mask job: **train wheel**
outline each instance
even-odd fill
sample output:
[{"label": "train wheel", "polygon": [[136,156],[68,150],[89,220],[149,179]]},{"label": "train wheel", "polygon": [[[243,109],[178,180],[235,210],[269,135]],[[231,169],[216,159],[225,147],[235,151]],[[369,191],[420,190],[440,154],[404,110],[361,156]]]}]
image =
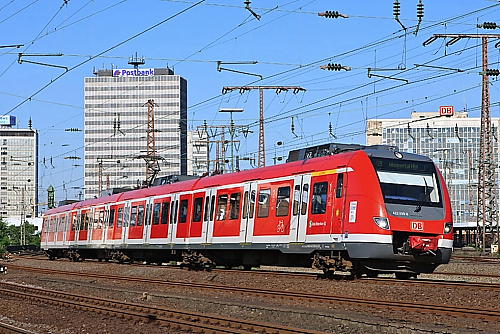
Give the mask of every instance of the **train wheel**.
[{"label": "train wheel", "polygon": [[247,271],[251,271],[252,269],[252,265],[243,265],[243,270]]}]

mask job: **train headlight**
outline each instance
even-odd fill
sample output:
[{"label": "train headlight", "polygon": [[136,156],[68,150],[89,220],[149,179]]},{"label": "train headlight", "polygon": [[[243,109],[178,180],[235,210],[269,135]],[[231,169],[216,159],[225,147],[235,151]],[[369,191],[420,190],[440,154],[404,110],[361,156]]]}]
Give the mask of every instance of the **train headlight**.
[{"label": "train headlight", "polygon": [[444,234],[448,234],[449,233],[453,230],[453,223],[445,223],[444,228]]},{"label": "train headlight", "polygon": [[379,227],[383,229],[388,230],[390,229],[389,219],[386,217],[375,217],[373,218],[375,222]]}]

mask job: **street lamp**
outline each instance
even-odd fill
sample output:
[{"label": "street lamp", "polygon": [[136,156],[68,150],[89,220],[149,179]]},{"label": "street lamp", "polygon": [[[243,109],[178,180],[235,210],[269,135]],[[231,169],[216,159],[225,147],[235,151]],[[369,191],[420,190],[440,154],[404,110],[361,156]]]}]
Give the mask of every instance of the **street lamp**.
[{"label": "street lamp", "polygon": [[221,112],[229,112],[230,114],[230,129],[229,129],[231,137],[231,172],[234,172],[234,140],[235,128],[233,118],[233,113],[236,112],[242,112],[245,110],[243,109],[222,108],[218,111]]}]

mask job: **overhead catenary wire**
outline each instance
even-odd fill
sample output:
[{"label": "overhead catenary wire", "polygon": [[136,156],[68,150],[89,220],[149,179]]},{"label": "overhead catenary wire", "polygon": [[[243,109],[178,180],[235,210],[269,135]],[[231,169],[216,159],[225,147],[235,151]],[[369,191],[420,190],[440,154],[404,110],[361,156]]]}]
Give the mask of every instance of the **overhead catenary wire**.
[{"label": "overhead catenary wire", "polygon": [[66,71],[62,73],[43,86],[33,93],[29,97],[10,109],[2,115],[8,115],[28,101],[50,86],[68,73],[81,66],[89,62],[98,56],[102,55],[142,35],[149,31],[154,29],[184,13],[204,2],[206,0],[201,0],[196,3],[176,13],[136,34],[118,43],[83,61],[71,67]]}]

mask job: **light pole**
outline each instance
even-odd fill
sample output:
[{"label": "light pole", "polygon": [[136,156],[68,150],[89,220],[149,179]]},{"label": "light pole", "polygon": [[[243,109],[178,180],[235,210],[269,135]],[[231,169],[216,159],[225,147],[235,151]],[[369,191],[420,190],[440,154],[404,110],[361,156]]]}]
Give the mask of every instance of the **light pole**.
[{"label": "light pole", "polygon": [[[21,190],[21,204],[20,202],[21,207],[20,214],[20,244],[21,246],[26,245],[26,239],[25,224],[24,219],[25,221],[25,194],[26,186],[24,186]],[[18,188],[14,186],[13,185],[13,189],[18,195]],[[19,208],[19,203],[18,205],[18,210]]]},{"label": "light pole", "polygon": [[229,128],[231,139],[231,172],[234,172],[235,168],[234,159],[234,140],[235,128],[233,118],[233,112],[241,112],[245,111],[242,109],[238,109],[224,108],[219,110],[219,112],[229,112],[230,114],[230,128]]}]

